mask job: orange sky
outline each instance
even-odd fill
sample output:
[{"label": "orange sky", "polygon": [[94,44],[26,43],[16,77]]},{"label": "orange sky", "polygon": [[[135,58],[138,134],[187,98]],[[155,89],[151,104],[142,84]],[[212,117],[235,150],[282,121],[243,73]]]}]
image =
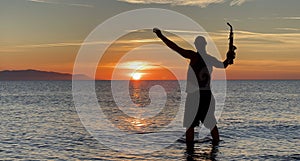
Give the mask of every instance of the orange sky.
[{"label": "orange sky", "polygon": [[[98,65],[96,79],[105,80],[116,79],[120,80],[124,80],[131,79],[133,73],[141,73],[141,79],[146,80],[169,80],[184,79],[186,78],[187,62],[184,58],[182,58],[177,54],[169,49],[153,34],[152,30],[141,30],[137,31],[131,32],[121,37],[116,41],[110,45],[104,54]],[[182,46],[187,47],[191,47],[187,42],[171,33],[165,32],[169,37],[175,40]],[[171,71],[175,71],[179,73],[178,79]]]},{"label": "orange sky", "polygon": [[[132,73],[138,72],[143,74],[142,75],[141,79],[154,80],[176,79],[169,69],[177,71],[180,75],[177,79],[186,79],[186,74],[188,66],[184,65],[178,65],[178,63],[184,61],[188,64],[188,60],[181,57],[175,52],[168,48],[149,30],[148,31],[138,32],[132,32],[120,38],[108,48],[98,66],[96,78],[97,79],[130,79]],[[286,49],[282,47],[276,47],[266,44],[256,44],[257,48],[252,50],[265,50],[260,57],[254,57],[256,56],[243,51],[250,50],[251,43],[248,45],[243,43],[243,39],[238,37],[246,37],[244,33],[236,37],[242,41],[237,42],[238,47],[237,54],[237,58],[234,65],[229,66],[226,70],[227,79],[278,79],[300,79],[299,64],[299,60],[290,60],[287,56],[284,61],[283,57],[278,57],[278,53]],[[222,56],[222,62],[225,58],[224,51],[227,51],[226,37],[226,32],[221,34],[212,36],[215,42],[219,44],[218,46]],[[196,50],[182,39],[170,33],[165,31],[165,33],[168,37],[179,45],[187,49]],[[222,79],[215,70],[213,78]],[[260,60],[257,58],[262,58],[267,56],[270,55],[272,59]],[[279,48],[275,51],[271,50],[271,48]],[[114,71],[116,72],[114,77],[112,78],[112,75]],[[149,46],[149,44],[154,44],[158,46]],[[287,47],[293,44],[286,44]],[[220,42],[224,43],[220,46]],[[124,59],[125,55],[128,58]]]},{"label": "orange sky", "polygon": [[[97,26],[109,18],[122,12],[143,7],[158,7],[175,11],[188,16],[203,27],[208,33],[216,45],[222,57],[220,60],[224,60],[228,47],[228,27],[225,22],[230,21],[234,27],[235,37],[234,41],[237,48],[237,57],[234,64],[226,68],[227,79],[300,79],[300,40],[299,1],[276,1],[268,0],[260,1],[244,0],[239,3],[230,3],[231,1],[222,1],[215,3],[208,0],[202,2],[176,4],[172,0],[159,3],[124,3],[117,0],[88,2],[81,0],[75,2],[89,5],[72,5],[71,2],[62,3],[58,1],[54,4],[51,0],[35,1],[25,0],[23,1],[0,1],[0,70],[21,70],[32,69],[65,73],[72,73],[75,60],[81,45],[90,32]],[[106,55],[98,64],[96,79],[129,79],[136,69],[141,73],[141,79],[175,79],[172,71],[177,73],[177,79],[185,79],[188,62],[166,47],[161,42],[152,32],[146,34],[134,33],[121,38],[107,50]],[[169,29],[163,29],[171,33],[188,35],[189,41],[194,39],[197,35],[196,31],[173,31]],[[187,45],[184,41],[169,34],[169,38],[185,48],[194,50],[193,46]],[[218,78],[218,73],[213,77]]]},{"label": "orange sky", "polygon": [[[187,66],[182,65],[178,66],[177,63],[181,61],[189,62],[181,57],[173,51],[167,48],[155,35],[150,32],[143,34],[134,32],[121,38],[106,51],[105,55],[98,66],[96,79],[102,79],[106,80],[111,79],[116,66],[118,69],[114,79],[131,79],[130,75],[137,69],[142,75],[141,79],[154,80],[160,79],[164,80],[169,79],[177,79],[168,69],[168,67],[181,73],[178,79],[185,79],[186,77]],[[241,31],[237,31],[236,35],[236,44],[238,47],[237,54],[237,58],[234,65],[229,66],[226,70],[227,75],[227,79],[284,79],[300,79],[300,57],[298,53],[299,49],[296,39],[300,41],[298,38],[287,39],[292,36],[288,34],[271,34],[245,33]],[[49,71],[54,71],[66,73],[72,73],[75,58],[81,44],[80,42],[75,42],[67,45],[63,44],[42,44],[31,46],[18,46],[12,49],[17,51],[6,53],[0,54],[0,70],[11,70],[34,69]],[[219,49],[221,55],[224,61],[227,48],[227,31],[210,34]],[[274,41],[284,40],[284,42],[272,44],[265,44],[254,42],[249,42],[249,34],[251,38],[253,35],[262,36],[258,41],[263,41],[267,38]],[[169,38],[185,48],[194,50],[194,48],[173,35],[167,34]],[[25,55],[31,56],[24,56],[18,51],[31,52]],[[125,60],[123,56],[128,56]]]}]

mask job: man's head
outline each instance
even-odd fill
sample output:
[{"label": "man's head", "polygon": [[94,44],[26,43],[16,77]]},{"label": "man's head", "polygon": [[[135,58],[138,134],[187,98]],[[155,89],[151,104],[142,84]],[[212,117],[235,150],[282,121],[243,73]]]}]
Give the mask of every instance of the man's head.
[{"label": "man's head", "polygon": [[203,53],[206,52],[206,47],[207,43],[204,37],[203,36],[200,36],[196,37],[196,38],[194,43],[196,48],[199,53]]}]

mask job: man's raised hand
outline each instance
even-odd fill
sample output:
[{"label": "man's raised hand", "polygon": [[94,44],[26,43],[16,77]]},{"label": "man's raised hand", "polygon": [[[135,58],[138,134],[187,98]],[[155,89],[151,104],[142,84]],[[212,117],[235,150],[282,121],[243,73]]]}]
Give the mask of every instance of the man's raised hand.
[{"label": "man's raised hand", "polygon": [[157,34],[156,35],[159,37],[162,36],[161,30],[157,28],[153,28],[153,32]]}]

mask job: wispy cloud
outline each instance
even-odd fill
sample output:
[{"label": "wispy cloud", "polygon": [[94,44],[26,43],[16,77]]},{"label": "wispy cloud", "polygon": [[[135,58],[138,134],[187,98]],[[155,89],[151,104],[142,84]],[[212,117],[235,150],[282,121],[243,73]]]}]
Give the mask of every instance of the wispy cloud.
[{"label": "wispy cloud", "polygon": [[[277,43],[286,44],[298,44],[300,40],[300,33],[297,33],[300,29],[294,28],[275,28],[278,30],[282,30],[293,31],[295,32],[283,33],[264,33],[247,31],[239,30],[234,30],[235,36],[235,41],[245,44],[267,44],[265,43],[272,44],[279,44]],[[76,46],[87,45],[91,45],[108,44],[112,42],[100,41],[93,41],[91,42],[60,42],[54,43],[34,44],[30,44],[14,46],[17,48],[40,48],[59,47]],[[150,38],[146,39],[142,39],[136,38],[138,39],[122,40],[118,40],[117,44],[124,45],[130,45],[136,43],[149,43],[162,42],[158,39],[152,39]],[[209,32],[208,34],[211,36],[213,40],[218,42],[222,42],[227,39],[228,35],[228,30],[220,30],[216,32]],[[207,33],[197,31],[175,30],[165,30],[174,33],[180,33],[185,34],[192,42],[197,35],[206,35]],[[173,40],[176,40],[176,37],[168,37]]]},{"label": "wispy cloud", "polygon": [[276,28],[274,29],[278,30],[291,31],[300,31],[300,28]]},{"label": "wispy cloud", "polygon": [[294,20],[300,20],[300,17],[278,17],[281,19]]},{"label": "wispy cloud", "polygon": [[248,0],[232,0],[230,4],[232,6],[236,5],[240,6],[241,5],[247,1],[250,1]]},{"label": "wispy cloud", "polygon": [[166,31],[174,33],[178,33],[189,34],[205,34],[206,32],[197,31],[187,30],[164,30]]},{"label": "wispy cloud", "polygon": [[52,0],[29,0],[27,1],[32,2],[43,3],[56,4],[57,4],[57,2]]},{"label": "wispy cloud", "polygon": [[85,4],[70,4],[71,6],[84,7],[93,8],[94,6],[93,5]]},{"label": "wispy cloud", "polygon": [[[262,33],[258,32],[248,31],[235,30],[235,37],[234,42],[238,49],[237,52],[240,53],[244,53],[241,55],[247,55],[249,59],[263,59],[261,60],[270,59],[278,59],[280,58],[289,59],[293,57],[299,60],[300,57],[296,55],[298,55],[300,49],[299,44],[300,39],[300,35],[299,31],[295,32],[283,33]],[[228,47],[228,42],[227,38],[229,33],[224,30],[218,32],[210,33],[211,38],[212,38],[219,48],[220,51],[225,51]]]},{"label": "wispy cloud", "polygon": [[86,7],[91,8],[95,6],[87,4],[71,3],[62,3],[61,1],[57,0],[28,0],[26,1],[37,3],[43,3],[50,4],[65,5],[79,7]]},{"label": "wispy cloud", "polygon": [[139,69],[146,70],[160,68],[159,65],[144,61],[126,61],[128,62],[119,63],[117,68],[122,69],[130,69],[134,70]]},{"label": "wispy cloud", "polygon": [[[298,70],[300,67],[299,60],[270,60],[266,59],[262,60],[257,60],[257,59],[255,60],[238,60],[236,65],[238,66],[240,71],[262,71],[262,67],[263,67],[263,71],[267,71],[272,72],[272,71],[281,72],[297,72],[298,74],[299,70]],[[249,68],[250,67],[252,68]]]},{"label": "wispy cloud", "polygon": [[[244,41],[255,43],[263,43],[269,42],[276,43],[295,44],[297,44],[300,40],[300,33],[297,32],[293,33],[264,33],[247,31],[239,30],[235,30],[235,39],[238,41]],[[222,30],[217,32],[211,33],[210,34],[214,39],[215,40],[220,40],[224,39],[224,37],[228,36],[228,31]]]},{"label": "wispy cloud", "polygon": [[229,1],[231,6],[236,5],[241,5],[247,1],[251,1],[249,0],[213,0],[117,0],[119,1],[136,4],[167,4],[179,6],[193,6],[206,7],[211,4],[216,4],[223,3]]},{"label": "wispy cloud", "polygon": [[[161,30],[173,33],[177,33],[192,34],[198,34],[205,33],[200,31],[186,30],[167,30],[161,29]],[[135,30],[127,30],[127,32],[138,32]],[[140,30],[138,31],[142,33],[143,31],[144,33],[149,31]],[[152,28],[151,31],[152,33]]]},{"label": "wispy cloud", "polygon": [[0,52],[1,53],[13,53],[22,52],[23,50],[10,47],[1,47]]},{"label": "wispy cloud", "polygon": [[53,43],[37,44],[33,44],[21,45],[15,47],[17,48],[40,48],[55,47],[59,47],[74,46],[89,45],[106,44],[109,42],[93,41],[95,42],[87,42],[83,43],[77,42],[63,42]]}]

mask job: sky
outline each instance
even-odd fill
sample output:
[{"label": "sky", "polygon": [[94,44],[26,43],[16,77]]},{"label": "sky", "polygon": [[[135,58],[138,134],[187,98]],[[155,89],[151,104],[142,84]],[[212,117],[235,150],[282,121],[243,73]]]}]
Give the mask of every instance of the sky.
[{"label": "sky", "polygon": [[[208,33],[221,54],[220,60],[224,60],[228,45],[228,27],[225,22],[229,21],[234,27],[235,44],[238,48],[235,63],[226,69],[227,78],[232,80],[249,79],[300,79],[300,20],[300,0],[174,0],[0,0],[0,70],[17,70],[32,69],[68,73],[72,73],[75,60],[79,50],[85,39],[95,28],[106,20],[125,11],[146,8],[159,8],[171,10],[187,16],[202,26]],[[115,79],[135,78],[150,79],[175,79],[165,68],[176,68],[181,74],[180,79],[184,79],[186,75],[186,66],[176,66],[178,58],[174,52],[162,46],[145,46],[131,52],[121,45],[115,47],[122,50],[123,54],[127,53],[127,58],[122,59],[121,63],[107,61],[107,65],[100,63],[96,74],[96,79],[112,79],[111,75],[118,65],[118,70],[126,74]],[[196,35],[182,29],[182,34],[189,34],[192,40]],[[174,37],[169,37],[177,43],[193,50],[193,47],[188,47],[180,42]],[[150,36],[151,41],[159,43],[157,38]],[[127,39],[134,43],[134,38],[141,39],[137,36]],[[137,73],[133,78],[132,67]],[[150,52],[158,54],[149,56]],[[172,34],[172,30],[164,29]],[[183,59],[179,61],[187,61]]]}]

